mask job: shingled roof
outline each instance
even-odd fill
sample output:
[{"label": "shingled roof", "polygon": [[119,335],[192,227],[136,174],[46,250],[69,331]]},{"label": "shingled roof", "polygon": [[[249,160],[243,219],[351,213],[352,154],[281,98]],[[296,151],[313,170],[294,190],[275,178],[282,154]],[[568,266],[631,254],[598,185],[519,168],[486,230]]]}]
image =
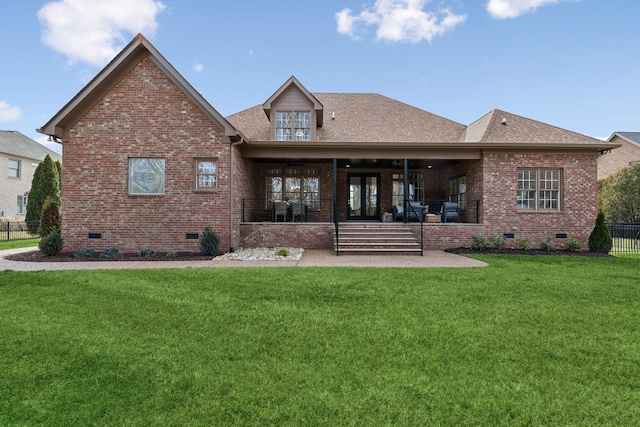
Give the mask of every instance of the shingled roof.
[{"label": "shingled roof", "polygon": [[616,136],[618,136],[634,144],[639,145],[640,145],[640,132],[615,132],[606,140],[608,141],[612,141],[612,139]]},{"label": "shingled roof", "polygon": [[[328,142],[337,141],[352,142],[457,142],[465,129],[465,126],[412,106],[378,94],[370,93],[312,93],[323,106],[325,118],[323,126],[317,129],[317,141]],[[228,121],[245,136],[252,140],[268,140],[270,123],[264,112],[263,107],[259,105],[227,117]]]},{"label": "shingled roof", "polygon": [[4,131],[0,131],[0,153],[4,153],[13,156],[40,161],[44,159],[48,154],[54,161],[61,160],[61,156],[57,153],[51,150],[34,140],[17,131]]},{"label": "shingled roof", "polygon": [[461,142],[498,143],[541,144],[593,144],[602,145],[603,141],[551,125],[500,110],[495,109],[467,127],[461,138]]}]

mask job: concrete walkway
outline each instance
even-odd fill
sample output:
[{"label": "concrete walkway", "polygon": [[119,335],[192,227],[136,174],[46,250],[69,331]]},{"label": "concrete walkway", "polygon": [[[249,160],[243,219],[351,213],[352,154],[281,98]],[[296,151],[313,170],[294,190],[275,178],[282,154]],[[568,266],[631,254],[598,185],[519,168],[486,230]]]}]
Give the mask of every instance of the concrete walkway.
[{"label": "concrete walkway", "polygon": [[300,259],[296,261],[253,261],[231,260],[165,261],[94,261],[72,262],[29,262],[13,261],[5,259],[6,255],[31,251],[39,249],[33,247],[0,251],[0,271],[49,271],[72,270],[125,269],[170,269],[193,268],[224,268],[233,267],[237,268],[256,267],[398,267],[402,268],[465,267],[483,267],[488,265],[484,262],[442,251],[425,251],[423,256],[416,256],[344,255],[336,256],[332,250],[306,250]]}]

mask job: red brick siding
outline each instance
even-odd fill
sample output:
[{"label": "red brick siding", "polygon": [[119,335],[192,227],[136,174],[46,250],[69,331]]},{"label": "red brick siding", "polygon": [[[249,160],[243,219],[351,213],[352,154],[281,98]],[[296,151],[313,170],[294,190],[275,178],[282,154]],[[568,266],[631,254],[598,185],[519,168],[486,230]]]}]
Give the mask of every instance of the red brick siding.
[{"label": "red brick siding", "polygon": [[[536,244],[550,236],[557,246],[565,240],[555,238],[555,233],[566,233],[568,237],[576,239],[582,243],[585,248],[590,234],[594,225],[597,212],[596,154],[521,154],[485,153],[483,160],[483,173],[482,178],[484,193],[482,203],[482,219],[484,236],[501,236],[505,233],[514,233],[516,238],[529,238]],[[517,168],[553,168],[562,170],[562,191],[561,210],[557,212],[527,212],[519,211],[516,206],[517,176]]]},{"label": "red brick siding", "polygon": [[245,223],[240,225],[242,238],[241,243],[241,247],[299,247],[307,249],[333,249],[333,224],[329,223]]},{"label": "red brick siding", "polygon": [[[148,247],[158,251],[198,251],[198,240],[186,240],[185,233],[200,233],[207,224],[221,235],[221,249],[229,246],[230,145],[223,142],[222,129],[199,109],[149,58],[145,58],[134,68],[81,119],[74,125],[64,146],[63,205],[62,231],[66,250],[73,251],[85,248],[102,249],[110,247],[129,252]],[[165,159],[165,194],[161,196],[129,196],[128,191],[128,161],[129,157],[152,157]],[[212,192],[195,192],[194,158],[216,158],[218,162],[218,189]],[[102,233],[102,239],[88,239],[88,233]]]}]

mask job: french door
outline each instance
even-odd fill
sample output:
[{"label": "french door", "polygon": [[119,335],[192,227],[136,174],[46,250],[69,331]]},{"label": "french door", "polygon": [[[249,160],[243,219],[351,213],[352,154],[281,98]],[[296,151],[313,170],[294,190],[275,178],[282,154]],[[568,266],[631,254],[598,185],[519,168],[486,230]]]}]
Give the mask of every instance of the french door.
[{"label": "french door", "polygon": [[380,174],[374,174],[354,173],[347,175],[349,200],[348,198],[348,220],[380,220],[380,215],[379,190]]}]

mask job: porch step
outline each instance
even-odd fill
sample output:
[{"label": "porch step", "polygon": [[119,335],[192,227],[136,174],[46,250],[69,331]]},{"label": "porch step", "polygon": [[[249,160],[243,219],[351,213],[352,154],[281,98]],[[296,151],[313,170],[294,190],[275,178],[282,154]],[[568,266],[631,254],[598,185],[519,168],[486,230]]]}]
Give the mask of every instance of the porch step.
[{"label": "porch step", "polygon": [[417,237],[411,230],[409,225],[402,223],[386,224],[388,223],[348,223],[350,224],[339,224],[339,238],[337,242],[334,235],[334,246],[336,251],[354,254],[389,254],[387,255],[395,254],[418,255],[422,253],[421,247]]}]

